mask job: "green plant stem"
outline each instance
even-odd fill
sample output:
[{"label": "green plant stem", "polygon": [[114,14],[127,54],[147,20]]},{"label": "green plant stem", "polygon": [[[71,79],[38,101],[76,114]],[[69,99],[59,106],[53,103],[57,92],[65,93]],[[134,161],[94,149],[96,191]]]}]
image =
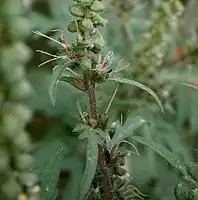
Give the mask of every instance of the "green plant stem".
[{"label": "green plant stem", "polygon": [[[114,200],[113,188],[111,182],[110,176],[106,162],[104,153],[103,148],[99,143],[98,146],[98,156],[99,160],[98,160],[101,170],[104,175],[104,187],[106,195],[108,200]],[[89,81],[88,87],[88,91],[90,107],[90,112],[91,116],[93,119],[97,119],[97,110],[96,105],[95,88],[95,83]]]},{"label": "green plant stem", "polygon": [[107,165],[105,159],[104,151],[103,150],[102,146],[98,144],[98,151],[99,159],[99,163],[101,170],[104,175],[104,189],[107,196],[107,199],[110,200],[114,200],[114,194],[111,182],[110,176]]},{"label": "green plant stem", "polygon": [[89,99],[90,109],[90,113],[92,118],[96,120],[97,120],[97,109],[96,105],[95,90],[95,83],[91,83],[89,80],[88,91]]}]

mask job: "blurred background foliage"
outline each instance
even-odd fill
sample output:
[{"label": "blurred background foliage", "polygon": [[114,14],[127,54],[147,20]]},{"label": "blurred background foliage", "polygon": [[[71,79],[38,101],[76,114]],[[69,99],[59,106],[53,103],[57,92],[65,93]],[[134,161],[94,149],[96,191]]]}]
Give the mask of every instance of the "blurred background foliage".
[{"label": "blurred background foliage", "polygon": [[[113,66],[122,67],[130,63],[121,74],[143,83],[157,92],[164,105],[165,113],[161,113],[157,104],[146,93],[126,85],[121,85],[117,94],[111,110],[112,120],[118,120],[122,114],[124,121],[129,114],[133,116],[139,115],[145,118],[150,124],[150,131],[136,132],[142,134],[151,139],[162,144],[186,163],[197,160],[198,136],[198,105],[198,90],[179,84],[183,81],[194,85],[198,84],[198,72],[197,65],[198,45],[197,40],[198,16],[197,12],[198,6],[196,1],[181,1],[185,9],[179,21],[177,29],[168,34],[168,38],[163,52],[162,63],[158,66],[149,64],[142,66],[136,52],[144,40],[144,34],[147,30],[147,22],[151,21],[156,9],[156,5],[164,1],[147,0],[143,1],[116,0],[112,1],[108,0],[106,2],[107,9],[104,15],[109,22],[102,33],[107,43],[106,52],[113,50],[114,54]],[[38,69],[39,64],[49,59],[48,56],[35,52],[39,49],[54,54],[58,53],[56,44],[35,34],[28,34],[24,33],[23,37],[18,39],[22,40],[29,49],[24,51],[31,51],[31,56],[25,64],[25,74],[32,88],[32,94],[20,101],[32,109],[33,117],[26,127],[32,139],[33,145],[33,154],[35,158],[35,164],[32,170],[41,177],[53,154],[60,145],[64,146],[65,150],[64,158],[61,163],[61,170],[58,182],[59,194],[57,199],[70,200],[77,200],[78,183],[81,179],[84,167],[84,144],[77,139],[72,130],[79,120],[76,105],[78,99],[86,110],[87,106],[87,97],[82,93],[77,91],[70,85],[62,84],[58,86],[56,106],[52,106],[48,92],[51,79],[51,71],[54,66],[51,62]],[[60,37],[70,43],[74,36],[67,31],[67,26],[71,19],[67,7],[72,4],[72,0],[7,0],[7,6],[1,8],[1,0],[0,1],[0,31],[2,23],[1,18],[6,19],[2,12],[9,8],[14,26],[8,27],[8,31],[17,35],[23,29],[37,30],[56,39]],[[153,151],[131,141],[139,151],[140,155],[133,155],[128,159],[126,168],[132,173],[132,183],[143,193],[149,195],[148,199],[157,200],[175,200],[173,190],[179,178],[178,173]],[[111,97],[116,85],[108,83],[97,89],[98,108],[104,110]],[[14,12],[19,4],[24,8],[24,20],[14,21]],[[8,39],[1,36],[0,47],[3,48],[3,41]],[[15,53],[9,55],[11,60]],[[144,56],[145,52],[141,52],[140,56]],[[156,25],[155,30],[161,30]],[[155,41],[150,47],[155,46]],[[8,73],[13,74],[12,69]]]}]

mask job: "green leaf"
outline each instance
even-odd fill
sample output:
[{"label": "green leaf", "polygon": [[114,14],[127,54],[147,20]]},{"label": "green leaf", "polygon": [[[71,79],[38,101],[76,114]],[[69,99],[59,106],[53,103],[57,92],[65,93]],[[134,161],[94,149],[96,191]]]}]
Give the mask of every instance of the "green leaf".
[{"label": "green leaf", "polygon": [[160,155],[161,156],[174,167],[178,169],[186,178],[190,179],[189,174],[188,176],[187,168],[181,160],[167,149],[163,146],[162,145],[144,137],[138,136],[132,136],[132,139],[150,148]]},{"label": "green leaf", "polygon": [[141,83],[140,83],[136,81],[123,78],[119,77],[111,77],[107,80],[118,82],[120,83],[133,85],[142,89],[143,90],[147,91],[156,101],[158,104],[162,112],[164,113],[164,109],[162,104],[159,98],[155,92],[146,86]]},{"label": "green leaf", "polygon": [[64,148],[65,147],[61,146],[52,154],[51,158],[47,164],[46,162],[46,167],[42,170],[41,175],[41,191],[46,200],[55,200],[57,195],[57,190],[56,186],[59,179],[59,176],[60,170],[64,155]]},{"label": "green leaf", "polygon": [[141,126],[146,122],[145,120],[138,116],[136,117],[131,120],[130,119],[130,124],[126,123],[129,121],[125,121],[127,122],[123,125],[123,127],[120,126],[120,124],[116,124],[115,131],[115,133],[111,141],[110,142],[109,150],[111,151],[113,147],[117,145],[117,146],[125,139],[131,136],[132,136],[133,132]]},{"label": "green leaf", "polygon": [[85,196],[89,190],[91,186],[93,178],[94,178],[97,165],[98,159],[98,143],[99,143],[97,134],[92,130],[94,129],[86,130],[88,138],[87,148],[86,165],[82,180],[80,185],[80,189],[79,198],[80,200],[84,199]]},{"label": "green leaf", "polygon": [[62,65],[58,65],[53,68],[53,72],[52,77],[51,85],[49,89],[49,92],[51,100],[53,105],[55,105],[56,101],[56,96],[57,86],[60,80],[60,79],[63,75],[67,66],[67,64],[71,63],[71,61],[67,62],[66,64]]},{"label": "green leaf", "polygon": [[77,132],[78,133],[86,131],[89,127],[87,125],[81,124],[80,124],[76,125],[76,126],[73,130],[73,132]]},{"label": "green leaf", "polygon": [[68,83],[72,85],[75,85],[76,79],[76,77],[73,77],[69,75],[65,76],[65,75],[61,77],[60,80],[61,81]]},{"label": "green leaf", "polygon": [[196,85],[195,85],[188,83],[181,83],[181,85],[183,85],[197,90],[198,88],[198,86]]}]

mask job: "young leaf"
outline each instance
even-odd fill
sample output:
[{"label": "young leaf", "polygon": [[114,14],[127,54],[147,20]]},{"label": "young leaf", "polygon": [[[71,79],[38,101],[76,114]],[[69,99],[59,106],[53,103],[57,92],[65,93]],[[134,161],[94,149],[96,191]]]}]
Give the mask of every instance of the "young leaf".
[{"label": "young leaf", "polygon": [[120,144],[123,140],[131,136],[132,136],[134,130],[135,131],[137,129],[146,122],[145,120],[138,116],[136,117],[135,118],[131,120],[131,124],[127,126],[125,125],[127,124],[122,125],[124,126],[122,127],[118,125],[117,125],[115,129],[115,133],[111,141],[110,142],[109,150],[112,150],[113,147]]},{"label": "young leaf", "polygon": [[[178,169],[184,176],[190,178],[187,171],[187,167],[181,161],[181,160],[167,149],[160,144],[148,139],[144,137],[138,136],[132,136],[131,138],[140,143],[150,148],[160,155],[161,156],[174,167]],[[193,181],[192,179],[191,181]]]},{"label": "young leaf", "polygon": [[62,162],[64,155],[64,148],[65,147],[61,146],[54,153],[49,161],[46,165],[45,169],[41,171],[41,191],[45,199],[46,200],[55,200],[57,195],[57,190],[56,186],[59,179],[59,175]]},{"label": "young leaf", "polygon": [[87,90],[84,79],[79,76],[73,77],[69,75],[65,76],[67,75],[65,75],[61,77],[60,80],[61,81],[63,81],[70,84],[78,89],[82,91],[86,91]]},{"label": "young leaf", "polygon": [[164,113],[164,109],[162,104],[159,98],[155,92],[146,86],[141,83],[140,83],[136,81],[127,79],[120,77],[109,77],[109,79],[108,80],[117,82],[127,84],[133,85],[142,89],[143,90],[147,91],[156,101],[158,104],[162,112]]},{"label": "young leaf", "polygon": [[90,187],[93,179],[94,178],[97,165],[98,159],[98,137],[96,133],[92,131],[94,129],[91,129],[86,131],[88,134],[87,152],[86,161],[86,165],[83,177],[80,185],[80,189],[79,198],[80,200],[84,199],[85,196],[89,190]]},{"label": "young leaf", "polygon": [[50,99],[51,97],[52,103],[54,106],[56,102],[56,94],[57,86],[60,80],[60,79],[63,75],[68,64],[72,62],[70,61],[65,64],[63,65],[58,65],[53,68],[52,80],[51,85],[49,89]]}]

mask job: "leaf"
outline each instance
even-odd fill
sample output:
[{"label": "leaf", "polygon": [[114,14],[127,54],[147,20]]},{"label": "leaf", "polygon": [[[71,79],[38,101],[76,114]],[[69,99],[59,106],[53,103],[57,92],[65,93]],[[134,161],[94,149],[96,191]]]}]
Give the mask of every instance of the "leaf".
[{"label": "leaf", "polygon": [[83,124],[80,124],[76,125],[76,126],[73,130],[73,132],[77,132],[78,133],[83,132],[89,128],[89,126]]},{"label": "leaf", "polygon": [[56,186],[59,179],[59,176],[60,170],[64,155],[64,148],[65,147],[61,146],[52,154],[51,158],[44,169],[41,173],[41,191],[46,200],[55,200],[57,195],[57,190]]},{"label": "leaf", "polygon": [[60,79],[63,75],[65,71],[67,64],[71,63],[71,61],[67,62],[66,64],[62,65],[58,65],[53,68],[53,72],[52,77],[51,85],[49,89],[49,92],[51,100],[53,105],[55,105],[56,101],[56,94],[57,86],[60,80]]},{"label": "leaf", "polygon": [[131,136],[132,136],[134,130],[135,131],[137,129],[146,122],[145,120],[138,116],[134,118],[133,118],[131,122],[127,127],[125,122],[122,128],[119,124],[118,124],[115,129],[115,133],[111,141],[110,142],[109,150],[111,151],[114,146],[118,145],[125,139]]},{"label": "leaf", "polygon": [[85,84],[84,79],[79,76],[73,77],[69,75],[65,76],[62,76],[60,79],[60,81],[62,81],[70,84],[78,89],[82,91],[86,91],[87,89]]},{"label": "leaf", "polygon": [[172,166],[176,168],[186,177],[190,178],[187,171],[187,167],[182,163],[178,157],[172,153],[170,151],[160,144],[153,141],[144,137],[138,136],[132,136],[132,140],[133,139],[139,143],[140,143],[150,148],[160,155],[161,156],[167,160]]},{"label": "leaf", "polygon": [[87,132],[87,136],[86,134],[88,140],[87,147],[86,165],[82,180],[80,185],[80,189],[79,198],[80,200],[84,199],[85,196],[89,190],[91,186],[93,178],[94,178],[97,165],[98,159],[98,138],[97,134],[92,130],[94,129],[90,129],[85,132]]},{"label": "leaf", "polygon": [[182,83],[180,84],[194,89],[198,89],[198,86],[193,84],[187,83]]},{"label": "leaf", "polygon": [[147,91],[156,101],[158,104],[162,112],[164,113],[164,109],[162,104],[159,98],[155,92],[146,86],[141,83],[140,83],[136,81],[123,78],[119,77],[109,77],[109,79],[108,80],[117,82],[127,84],[133,85],[142,89],[143,90]]}]

